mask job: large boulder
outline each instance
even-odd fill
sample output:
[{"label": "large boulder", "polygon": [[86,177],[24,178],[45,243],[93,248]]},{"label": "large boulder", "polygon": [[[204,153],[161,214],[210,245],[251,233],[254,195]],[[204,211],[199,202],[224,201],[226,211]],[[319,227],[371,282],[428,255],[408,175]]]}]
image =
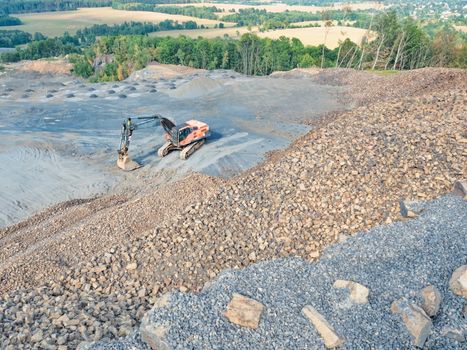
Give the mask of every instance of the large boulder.
[{"label": "large boulder", "polygon": [[467,265],[462,265],[454,271],[449,282],[449,286],[452,292],[457,295],[462,296],[467,299]]},{"label": "large boulder", "polygon": [[439,291],[435,286],[431,285],[422,289],[421,294],[423,299],[423,303],[422,307],[428,316],[433,317],[438,313],[442,299],[441,293]]},{"label": "large boulder", "polygon": [[430,318],[423,309],[414,304],[410,303],[405,299],[401,299],[392,303],[391,308],[392,312],[401,316],[404,323],[408,331],[412,337],[412,344],[417,347],[422,348],[424,345],[429,335],[432,328],[432,322]]},{"label": "large boulder", "polygon": [[232,298],[230,302],[227,306],[227,309],[224,314],[228,319],[231,322],[238,325],[255,329],[258,327],[264,306],[260,302],[237,293],[234,293]]},{"label": "large boulder", "polygon": [[170,302],[170,293],[167,293],[156,299],[156,300],[151,311],[146,313],[142,319],[141,324],[139,329],[140,331],[141,340],[147,344],[152,350],[169,350],[170,348],[169,344],[165,338],[170,326],[168,323],[159,324],[152,321],[151,316],[155,309],[162,308],[168,306]]},{"label": "large boulder", "polygon": [[344,344],[344,339],[339,336],[334,329],[323,316],[316,309],[309,305],[306,305],[302,310],[303,314],[308,318],[322,338],[327,349],[331,349],[339,347]]},{"label": "large boulder", "polygon": [[352,302],[358,304],[364,304],[368,303],[369,289],[363,285],[359,283],[351,281],[345,280],[336,280],[332,287],[336,288],[343,289],[341,288],[349,289],[350,293],[349,297]]}]

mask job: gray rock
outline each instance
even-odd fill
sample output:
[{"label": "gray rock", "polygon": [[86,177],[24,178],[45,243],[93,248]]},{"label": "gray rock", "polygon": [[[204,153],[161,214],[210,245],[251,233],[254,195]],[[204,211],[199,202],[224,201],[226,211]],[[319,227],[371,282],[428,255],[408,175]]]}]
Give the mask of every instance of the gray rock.
[{"label": "gray rock", "polygon": [[453,188],[453,193],[456,195],[458,195],[464,198],[467,196],[467,180],[458,180],[460,181],[456,181]]},{"label": "gray rock", "polygon": [[44,336],[43,332],[42,330],[38,330],[37,332],[32,335],[31,340],[32,343],[37,343],[42,341]]},{"label": "gray rock", "polygon": [[457,329],[449,327],[444,327],[442,330],[441,334],[444,336],[445,336],[458,342],[465,342],[465,332],[461,329]]},{"label": "gray rock", "polygon": [[400,315],[407,329],[412,337],[412,344],[417,347],[422,348],[424,345],[431,331],[432,327],[432,322],[423,309],[414,304],[409,303],[406,299],[401,299],[394,302],[391,306],[391,311],[396,314]]},{"label": "gray rock", "polygon": [[423,206],[422,202],[416,201],[410,201],[404,200],[399,202],[401,215],[406,218],[413,218],[419,215],[423,210]]},{"label": "gray rock", "polygon": [[139,329],[142,341],[146,343],[151,349],[156,350],[170,350],[171,348],[168,343],[165,337],[169,328],[169,324],[156,324],[152,322],[149,314],[146,314],[143,318]]},{"label": "gray rock", "polygon": [[349,298],[353,303],[360,304],[364,304],[368,303],[369,289],[361,284],[352,281],[342,280],[336,280],[332,287],[340,289],[344,288],[350,290]]}]

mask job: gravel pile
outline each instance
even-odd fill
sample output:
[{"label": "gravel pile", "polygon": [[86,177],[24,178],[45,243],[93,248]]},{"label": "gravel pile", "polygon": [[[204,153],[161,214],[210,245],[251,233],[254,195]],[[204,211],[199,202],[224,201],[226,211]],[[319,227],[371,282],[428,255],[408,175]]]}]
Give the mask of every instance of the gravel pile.
[{"label": "gravel pile", "polygon": [[[280,257],[299,256],[308,260],[316,260],[324,247],[334,242],[342,235],[348,235],[400,219],[398,204],[399,199],[430,199],[450,191],[455,180],[466,178],[465,157],[465,84],[426,94],[373,104],[347,112],[322,125],[300,139],[285,151],[275,153],[270,160],[246,173],[223,183],[189,179],[174,192],[167,191],[160,199],[157,193],[140,194],[121,203],[113,202],[77,226],[73,211],[65,211],[64,215],[37,221],[39,232],[53,231],[67,238],[50,245],[52,254],[57,260],[49,259],[47,250],[37,249],[32,258],[28,256],[1,271],[2,283],[6,283],[8,293],[0,299],[0,344],[11,349],[25,346],[63,349],[63,343],[74,349],[80,342],[125,336],[130,333],[160,293],[174,289],[198,291],[224,269],[244,267],[257,262]],[[0,238],[28,237],[28,226],[18,225],[15,232],[0,232]],[[70,263],[69,267],[60,260],[62,250]],[[161,204],[168,205],[170,210],[159,211]],[[22,239],[11,241],[12,250]],[[195,203],[183,209],[179,203]],[[172,200],[188,196],[186,202]],[[457,75],[465,76],[464,72],[452,71]],[[160,214],[168,220],[159,221]],[[447,74],[444,79],[454,81]],[[61,228],[64,223],[66,228],[62,234]]]},{"label": "gravel pile", "polygon": [[120,194],[82,200],[74,200],[59,204],[37,214],[24,221],[0,230],[0,294],[22,288],[41,286],[45,282],[56,279],[63,273],[79,263],[88,261],[96,256],[101,256],[115,245],[130,242],[165,221],[172,221],[175,213],[182,212],[186,206],[185,202],[172,199],[183,198],[188,203],[196,201],[199,196],[208,197],[217,187],[221,180],[198,174],[194,174],[178,182],[170,183],[173,174],[169,173],[154,179],[147,179],[143,186],[140,181],[133,180],[131,184],[122,186]]},{"label": "gravel pile", "polygon": [[[172,293],[166,306],[152,310],[148,316],[153,327],[164,325],[168,330],[165,337],[170,349],[309,349],[324,348],[321,338],[301,312],[304,305],[311,305],[320,312],[344,340],[344,349],[368,348],[401,349],[411,348],[411,338],[402,321],[390,311],[392,302],[402,297],[420,303],[420,290],[428,285],[436,286],[442,295],[441,309],[433,319],[433,328],[425,345],[429,349],[461,349],[465,345],[443,334],[443,329],[450,328],[466,331],[463,310],[465,299],[452,293],[449,288],[448,283],[453,271],[466,262],[467,242],[467,202],[460,197],[446,196],[426,204],[421,218],[380,227],[347,239],[326,249],[318,263],[310,263],[298,258],[285,258],[256,264],[241,270],[227,270],[199,294]],[[258,329],[249,329],[232,324],[224,315],[226,307],[235,292],[263,303],[264,307]],[[369,288],[369,302],[363,305],[351,304],[345,290],[333,288],[333,284],[338,278],[355,281]],[[136,334],[131,338],[110,344],[99,343],[89,348],[94,350],[122,349],[131,344],[141,349],[146,348]]]},{"label": "gravel pile", "polygon": [[465,70],[458,69],[436,68],[426,68],[415,70],[385,74],[383,73],[367,71],[360,71],[352,69],[329,69],[301,68],[290,71],[273,73],[272,77],[291,78],[308,78],[315,82],[325,85],[347,86],[349,90],[348,102],[353,105],[363,105],[405,97],[430,93],[457,87],[465,90],[466,86],[467,74]]}]

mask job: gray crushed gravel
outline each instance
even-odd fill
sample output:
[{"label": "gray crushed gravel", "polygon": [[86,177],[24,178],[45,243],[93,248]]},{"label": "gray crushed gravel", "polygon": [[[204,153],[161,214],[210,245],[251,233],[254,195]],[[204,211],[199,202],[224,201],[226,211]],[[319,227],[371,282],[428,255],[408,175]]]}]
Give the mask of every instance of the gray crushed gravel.
[{"label": "gray crushed gravel", "polygon": [[[446,196],[424,204],[424,210],[419,218],[373,229],[366,233],[360,233],[328,248],[317,263],[306,262],[299,258],[287,258],[255,264],[245,269],[224,271],[215,281],[199,294],[185,294],[177,292],[171,295],[170,305],[151,313],[151,319],[157,324],[169,323],[171,327],[166,337],[174,349],[320,349],[324,348],[321,338],[300,311],[308,304],[316,308],[345,340],[345,349],[411,349],[410,337],[399,317],[391,313],[390,306],[394,300],[404,297],[420,303],[419,291],[431,283],[441,291],[443,299],[439,313],[433,320],[433,329],[424,347],[431,349],[462,349],[466,344],[457,342],[440,334],[443,327],[452,327],[466,331],[466,321],[463,317],[464,299],[449,291],[448,282],[453,270],[467,262],[467,202],[458,197]],[[259,301],[265,306],[258,330],[250,330],[232,324],[222,315],[234,291]],[[332,285],[336,279],[347,279],[363,284],[370,289],[369,303],[365,305],[352,305],[348,299],[348,291],[341,289],[333,289]],[[97,343],[92,349],[147,349],[138,339],[138,333],[130,337],[107,344]]]}]

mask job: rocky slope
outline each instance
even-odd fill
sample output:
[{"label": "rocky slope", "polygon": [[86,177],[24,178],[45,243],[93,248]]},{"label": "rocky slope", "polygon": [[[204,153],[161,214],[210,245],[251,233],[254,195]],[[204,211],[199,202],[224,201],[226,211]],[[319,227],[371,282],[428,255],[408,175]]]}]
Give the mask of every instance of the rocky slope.
[{"label": "rocky slope", "polygon": [[[148,195],[139,210],[143,213],[148,209],[145,221],[153,230],[138,230],[138,235],[125,234],[112,241],[114,230],[121,232],[119,227],[109,225],[109,213],[131,219],[131,206],[121,214],[110,209],[95,217],[94,226],[83,225],[77,232],[93,231],[84,244],[90,247],[96,234],[103,228],[112,243],[95,250],[95,256],[78,253],[82,263],[60,269],[55,280],[49,282],[46,275],[30,283],[12,270],[3,275],[4,280],[12,278],[16,281],[0,301],[0,344],[6,348],[74,348],[81,342],[128,335],[160,293],[174,289],[198,291],[223,269],[244,267],[256,262],[278,257],[299,256],[310,261],[318,258],[322,248],[334,242],[342,235],[348,235],[399,219],[398,201],[403,198],[428,200],[450,191],[455,180],[466,177],[465,159],[466,155],[465,110],[467,75],[464,71],[426,70],[380,78],[369,87],[366,82],[374,79],[367,73],[353,73],[350,86],[356,90],[354,102],[363,106],[342,114],[328,117],[285,151],[274,153],[267,162],[231,180],[208,187],[210,195],[189,197],[190,207],[175,210],[178,214],[166,221],[156,222],[158,213],[149,211],[150,204],[158,198]],[[312,77],[323,81],[348,84],[346,72],[328,71]],[[192,193],[189,186],[185,191],[183,185],[179,188],[182,194]],[[201,179],[196,185],[201,189],[205,182]],[[414,78],[424,76],[422,85]],[[78,239],[70,249],[82,243]],[[3,240],[11,234],[2,234]]]},{"label": "rocky slope", "polygon": [[[304,311],[306,304],[319,311],[342,349],[357,349],[366,344],[379,349],[410,349],[416,340],[421,347],[432,349],[462,349],[465,341],[464,298],[451,289],[449,282],[454,271],[465,262],[467,226],[467,202],[460,197],[448,196],[420,205],[423,212],[419,218],[372,229],[327,248],[318,262],[310,263],[294,256],[255,264],[244,269],[224,271],[199,294],[175,292],[161,297],[154,308],[146,315],[140,329],[128,338],[113,342],[100,342],[87,346],[88,350],[133,349],[146,349],[153,339],[166,344],[168,349],[320,349],[332,343],[331,331],[323,332],[323,325],[313,325]],[[418,312],[421,319],[408,321],[426,327],[407,329],[403,318],[410,316],[405,309],[401,315],[391,312],[391,306],[402,301]],[[155,329],[165,329],[164,335],[156,336]],[[243,313],[232,312],[234,303]],[[433,290],[434,297],[426,295]],[[235,295],[247,296],[242,299]]]}]

